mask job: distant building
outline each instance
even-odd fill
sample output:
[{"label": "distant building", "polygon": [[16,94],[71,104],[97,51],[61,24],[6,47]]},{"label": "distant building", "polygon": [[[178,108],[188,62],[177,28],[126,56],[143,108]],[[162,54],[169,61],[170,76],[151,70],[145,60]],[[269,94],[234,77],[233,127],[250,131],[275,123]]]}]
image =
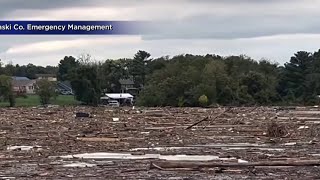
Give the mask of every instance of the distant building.
[{"label": "distant building", "polygon": [[124,92],[125,92],[129,89],[135,88],[134,87],[134,81],[131,79],[120,79],[119,82],[121,86],[121,91]]},{"label": "distant building", "polygon": [[33,94],[35,94],[35,88],[36,80],[26,80],[22,78],[22,80],[18,80],[20,79],[19,77],[17,81],[17,79],[13,78],[12,85],[13,87],[13,91],[16,93]]},{"label": "distant building", "polygon": [[43,79],[47,79],[49,81],[53,81],[53,82],[57,81],[57,76],[54,74],[36,74],[36,76],[38,80]]},{"label": "distant building", "polygon": [[119,82],[121,86],[121,93],[129,93],[133,95],[137,95],[139,90],[139,89],[135,87],[135,82],[134,84],[133,78],[130,78],[126,79],[120,79]]},{"label": "distant building", "polygon": [[133,95],[132,95],[128,93],[106,93],[104,97],[101,97],[101,100],[104,101],[116,100],[117,101],[121,104],[132,104],[133,102],[133,97],[134,99]]},{"label": "distant building", "polygon": [[12,76],[12,79],[15,80],[30,80],[30,79],[26,77],[16,76]]}]

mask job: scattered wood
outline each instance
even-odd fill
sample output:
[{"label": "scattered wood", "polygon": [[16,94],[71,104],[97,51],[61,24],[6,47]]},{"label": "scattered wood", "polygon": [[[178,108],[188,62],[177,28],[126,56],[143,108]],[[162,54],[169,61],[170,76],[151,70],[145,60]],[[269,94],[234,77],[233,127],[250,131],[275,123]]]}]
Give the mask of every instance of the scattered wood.
[{"label": "scattered wood", "polygon": [[41,114],[46,115],[50,115],[57,114],[57,112],[55,111],[48,111]]},{"label": "scattered wood", "polygon": [[90,117],[90,114],[89,113],[77,112],[76,115],[76,117]]},{"label": "scattered wood", "polygon": [[189,129],[204,121],[207,121],[209,118],[210,117],[206,117],[201,120],[187,127],[186,129]]},{"label": "scattered wood", "polygon": [[[317,148],[320,142],[318,137],[320,113],[308,113],[315,110],[308,107],[299,112],[283,111],[278,113],[279,118],[275,122],[286,127],[289,135],[284,138],[273,138],[267,137],[267,125],[275,113],[274,107],[232,107],[231,111],[225,112],[213,121],[212,119],[228,108],[170,108],[145,108],[139,113],[134,109],[123,107],[118,108],[78,106],[77,107],[41,108],[18,108],[12,109],[4,108],[0,109],[0,160],[0,177],[16,177],[22,174],[26,177],[32,178],[35,171],[41,174],[42,178],[61,179],[65,178],[78,179],[84,176],[88,179],[92,174],[98,178],[105,177],[112,179],[122,178],[129,179],[133,177],[137,179],[144,179],[147,172],[150,177],[159,177],[159,169],[166,171],[160,173],[165,178],[172,177],[180,179],[190,176],[197,179],[213,179],[221,177],[226,177],[230,179],[280,179],[284,177],[291,179],[298,177],[307,177],[307,179],[316,179],[309,177],[318,174],[319,167],[318,162],[304,161],[297,163],[297,156],[301,160],[320,160],[320,156]],[[151,154],[161,154],[161,156],[168,156],[167,160],[187,160],[189,155],[208,155],[219,156],[220,160],[212,161],[198,165],[199,161],[188,161],[188,167],[170,168],[171,161],[165,161],[161,158],[157,159],[139,159],[139,155],[147,158]],[[137,157],[118,159],[102,158],[98,160],[82,158],[63,159],[59,156],[70,156],[78,154],[99,153],[121,153],[126,152]],[[42,145],[43,150],[21,151],[9,151],[8,146],[28,146]],[[60,165],[69,163],[81,163],[98,164],[93,168],[66,168]],[[76,112],[82,112],[96,115],[90,119],[85,117],[81,120],[74,120]],[[190,125],[207,117],[207,119],[186,130]],[[118,117],[122,120],[114,123],[111,117]],[[239,161],[237,159],[245,159],[251,163]],[[297,130],[301,126],[310,128]],[[149,171],[150,163],[154,169]],[[171,155],[176,157],[170,159]]]},{"label": "scattered wood", "polygon": [[161,170],[164,170],[168,168],[190,168],[195,169],[200,168],[204,168],[225,167],[244,167],[265,166],[320,166],[320,160],[294,160],[290,161],[273,161],[253,162],[244,163],[214,162],[203,162],[183,161],[165,161],[153,162],[151,167],[155,167]]},{"label": "scattered wood", "polygon": [[81,138],[77,138],[77,140],[81,141],[96,142],[116,142],[121,140],[118,138],[100,137],[102,138],[98,137],[85,137]]},{"label": "scattered wood", "polygon": [[219,117],[225,113],[231,110],[231,109],[229,106],[228,108],[213,118],[211,119],[211,117],[208,117],[208,116],[199,121],[198,121],[191,125],[186,128],[186,129],[190,129],[195,126],[199,124],[204,121],[206,121],[210,119],[213,120],[217,119]]},{"label": "scattered wood", "polygon": [[288,133],[286,126],[278,123],[273,120],[269,125],[268,123],[267,130],[267,136],[272,137],[283,137],[287,135]]}]

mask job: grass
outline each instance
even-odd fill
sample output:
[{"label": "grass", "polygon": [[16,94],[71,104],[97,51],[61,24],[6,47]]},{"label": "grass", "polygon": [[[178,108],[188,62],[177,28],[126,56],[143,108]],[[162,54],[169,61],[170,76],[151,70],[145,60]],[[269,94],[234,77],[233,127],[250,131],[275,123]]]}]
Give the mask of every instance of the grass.
[{"label": "grass", "polygon": [[[28,95],[27,98],[20,97],[16,98],[16,107],[32,107],[36,106],[41,105],[40,102],[39,96],[35,95]],[[68,95],[60,95],[54,100],[52,100],[51,104],[63,106],[66,105],[66,106],[71,105],[76,105],[80,103],[78,101],[74,99],[74,96]],[[0,107],[5,107],[9,106],[9,103],[7,102],[0,102]]]}]

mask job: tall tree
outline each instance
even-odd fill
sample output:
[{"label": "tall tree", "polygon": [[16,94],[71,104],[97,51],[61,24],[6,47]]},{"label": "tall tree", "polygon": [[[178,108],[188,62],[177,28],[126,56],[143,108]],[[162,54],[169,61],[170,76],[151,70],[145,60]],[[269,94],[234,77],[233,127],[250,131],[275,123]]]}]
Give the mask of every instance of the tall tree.
[{"label": "tall tree", "polygon": [[119,81],[121,79],[125,79],[129,77],[127,69],[128,64],[126,59],[121,59],[117,60],[107,60],[103,63],[101,65],[99,68],[99,75],[101,78],[102,82],[102,89],[107,92],[120,92],[121,90],[121,85]]},{"label": "tall tree", "polygon": [[292,92],[298,101],[305,102],[309,97],[308,89],[307,84],[308,80],[307,80],[310,74],[313,58],[311,53],[304,51],[298,51],[292,58],[291,56],[290,62],[285,64],[281,82],[283,89],[284,93],[282,94],[289,94],[289,92]]},{"label": "tall tree", "polygon": [[16,71],[15,67],[11,62],[7,64],[6,64],[4,68],[4,71],[6,75],[11,76],[15,75],[15,71]]},{"label": "tall tree", "polygon": [[134,56],[134,57],[130,64],[129,68],[129,72],[133,77],[136,87],[140,87],[144,85],[145,84],[146,72],[146,67],[148,59],[151,55],[148,52],[139,50]]},{"label": "tall tree", "polygon": [[98,68],[97,64],[93,64],[87,63],[89,64],[81,64],[70,77],[71,79],[71,85],[75,92],[75,95],[76,99],[88,105],[90,105],[97,106],[100,100],[101,94],[102,96],[101,82],[100,78],[98,74]]},{"label": "tall tree", "polygon": [[16,106],[15,105],[15,99],[12,86],[12,81],[11,77],[4,75],[0,75],[0,97],[2,97],[6,102],[6,100],[9,101],[10,105],[10,107]]},{"label": "tall tree", "polygon": [[58,66],[58,80],[63,81],[70,80],[70,73],[76,69],[79,65],[80,63],[74,57],[70,56],[65,56],[64,59],[61,60]]}]

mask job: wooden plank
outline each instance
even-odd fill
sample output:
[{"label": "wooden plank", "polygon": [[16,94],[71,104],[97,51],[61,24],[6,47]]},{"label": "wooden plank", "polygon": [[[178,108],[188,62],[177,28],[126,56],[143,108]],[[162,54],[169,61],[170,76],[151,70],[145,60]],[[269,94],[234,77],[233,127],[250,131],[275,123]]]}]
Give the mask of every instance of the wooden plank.
[{"label": "wooden plank", "polygon": [[121,140],[118,138],[101,137],[85,137],[83,138],[77,138],[77,140],[81,141],[96,142],[117,142]]},{"label": "wooden plank", "polygon": [[256,162],[240,163],[236,163],[216,162],[203,162],[183,161],[164,161],[154,162],[152,163],[153,167],[159,167],[160,169],[173,168],[203,168],[224,167],[237,167],[268,166],[319,166],[320,164],[320,160],[292,160],[288,161],[268,161]]}]

